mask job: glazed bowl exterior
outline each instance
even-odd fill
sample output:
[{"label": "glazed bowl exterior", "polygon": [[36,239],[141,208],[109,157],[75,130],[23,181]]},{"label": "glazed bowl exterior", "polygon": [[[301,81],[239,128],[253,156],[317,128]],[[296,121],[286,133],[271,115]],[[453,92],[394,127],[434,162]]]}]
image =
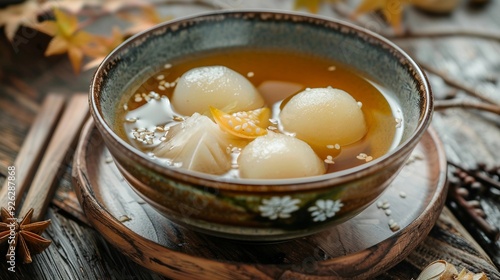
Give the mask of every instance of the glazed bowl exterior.
[{"label": "glazed bowl exterior", "polygon": [[[108,149],[123,176],[136,192],[148,203],[171,220],[194,230],[226,238],[253,241],[276,241],[308,235],[350,219],[371,204],[389,185],[403,166],[430,123],[433,107],[433,98],[428,82],[423,72],[411,58],[388,40],[361,28],[328,18],[314,17],[310,15],[269,11],[228,11],[195,16],[164,23],[129,39],[112,52],[102,63],[94,75],[90,90],[91,113]],[[129,96],[124,96],[133,83],[141,83],[158,71],[169,61],[199,53],[240,48],[253,48],[267,50],[281,50],[318,56],[348,65],[373,81],[390,90],[402,113],[403,117],[401,142],[396,147],[385,155],[358,167],[334,173],[307,178],[275,180],[251,180],[221,179],[215,176],[188,171],[159,164],[118,136],[114,129],[120,121],[117,113]]]}]

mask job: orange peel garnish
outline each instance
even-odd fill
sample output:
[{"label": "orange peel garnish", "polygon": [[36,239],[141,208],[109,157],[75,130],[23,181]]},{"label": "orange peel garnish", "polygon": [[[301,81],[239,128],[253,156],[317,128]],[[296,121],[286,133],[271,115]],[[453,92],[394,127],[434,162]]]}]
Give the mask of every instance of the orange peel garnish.
[{"label": "orange peel garnish", "polygon": [[226,113],[214,107],[210,106],[210,111],[215,121],[222,130],[240,138],[253,139],[267,134],[267,128],[269,124],[270,109],[266,107],[248,111],[242,111],[231,114]]}]

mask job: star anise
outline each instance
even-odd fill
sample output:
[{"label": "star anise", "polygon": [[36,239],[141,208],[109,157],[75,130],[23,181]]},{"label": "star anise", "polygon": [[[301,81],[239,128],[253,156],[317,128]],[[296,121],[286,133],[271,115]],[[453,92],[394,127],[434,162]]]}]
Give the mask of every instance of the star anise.
[{"label": "star anise", "polygon": [[44,250],[51,244],[51,240],[46,239],[40,236],[45,229],[50,225],[51,221],[49,220],[31,223],[31,218],[33,214],[33,209],[30,210],[20,222],[6,209],[2,206],[1,210],[0,235],[0,246],[7,245],[7,253],[6,255],[8,260],[17,259],[18,257],[23,260],[23,263],[32,263],[32,255],[40,253]]}]

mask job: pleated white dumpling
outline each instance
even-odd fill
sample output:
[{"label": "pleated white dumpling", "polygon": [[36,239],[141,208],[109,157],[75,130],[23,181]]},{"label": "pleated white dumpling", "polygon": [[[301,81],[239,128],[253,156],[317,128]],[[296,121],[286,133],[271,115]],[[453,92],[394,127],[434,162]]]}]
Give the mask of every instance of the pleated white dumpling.
[{"label": "pleated white dumpling", "polygon": [[341,89],[327,88],[318,88],[308,89],[299,93],[290,99],[284,106],[280,114],[280,119],[285,131],[295,133],[297,138],[301,139],[314,146],[322,146],[339,144],[340,146],[351,144],[361,139],[367,133],[367,128],[362,110],[355,99],[349,94]]},{"label": "pleated white dumpling", "polygon": [[252,83],[240,74],[229,68],[224,66],[205,66],[191,69],[182,75],[177,83],[172,99],[172,103],[173,107],[178,113],[189,116],[196,112],[202,114],[209,111],[209,106],[211,106],[229,113],[240,111],[247,111],[259,108],[264,105],[264,101]]},{"label": "pleated white dumpling", "polygon": [[211,174],[220,175],[230,170],[231,166],[231,156],[227,151],[227,147],[233,145],[237,145],[233,138],[221,130],[211,119],[206,116],[195,113],[184,121],[170,128],[167,134],[166,140],[156,147],[153,152],[158,158],[169,159],[170,165],[180,167],[184,169],[207,173]]},{"label": "pleated white dumpling", "polygon": [[294,137],[271,132],[266,135],[257,138],[246,146],[241,152],[238,158],[239,169],[241,178],[266,179],[275,179],[294,178],[319,175],[326,173],[325,166],[323,162],[314,152],[308,144]]}]

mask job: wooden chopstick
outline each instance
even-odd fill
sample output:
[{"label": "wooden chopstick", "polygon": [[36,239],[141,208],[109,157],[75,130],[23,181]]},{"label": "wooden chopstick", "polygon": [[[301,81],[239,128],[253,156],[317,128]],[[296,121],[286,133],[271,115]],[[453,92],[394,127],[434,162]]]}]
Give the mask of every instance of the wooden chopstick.
[{"label": "wooden chopstick", "polygon": [[40,161],[43,153],[55,128],[65,103],[65,97],[57,94],[49,94],[44,100],[38,114],[27,135],[13,165],[15,176],[11,176],[16,179],[11,181],[6,180],[0,191],[0,206],[7,208],[9,205],[18,208],[23,195],[32,179],[36,168]]},{"label": "wooden chopstick", "polygon": [[56,181],[64,170],[61,166],[64,162],[68,160],[67,155],[69,149],[73,147],[84,123],[88,116],[88,103],[86,94],[75,94],[70,100],[61,118],[40,164],[22,206],[19,217],[23,217],[31,208],[35,209],[31,220],[36,221],[41,220],[44,216],[49,203],[56,190]]}]

